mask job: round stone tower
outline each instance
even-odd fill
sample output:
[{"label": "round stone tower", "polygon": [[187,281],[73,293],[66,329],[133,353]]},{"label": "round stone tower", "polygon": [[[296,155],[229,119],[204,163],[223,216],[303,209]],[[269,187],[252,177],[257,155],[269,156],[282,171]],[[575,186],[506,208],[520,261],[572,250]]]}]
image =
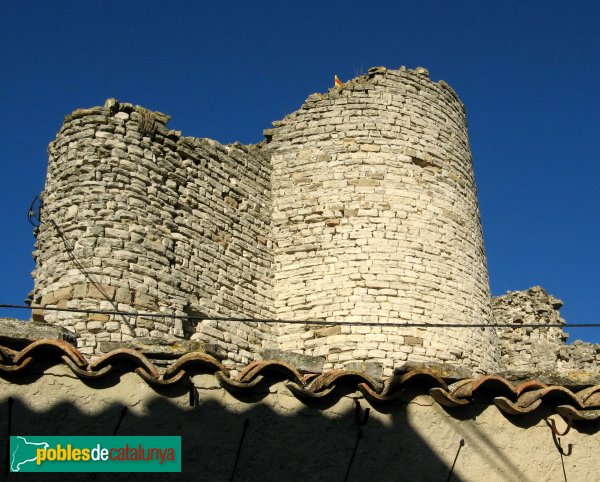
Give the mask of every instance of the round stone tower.
[{"label": "round stone tower", "polygon": [[[37,244],[33,305],[52,308],[74,308],[79,312],[44,311],[45,321],[63,326],[78,335],[78,348],[89,354],[102,353],[134,338],[189,339],[216,344],[227,364],[238,366],[258,357],[266,347],[325,358],[325,369],[379,362],[385,376],[407,361],[456,363],[482,373],[495,371],[498,357],[484,249],[464,108],[455,93],[445,82],[432,83],[425,69],[374,70],[324,94],[311,95],[302,107],[265,132],[268,141],[257,146],[223,145],[211,140],[186,137],[165,127],[169,116],[111,99],[102,107],[74,111],[66,120],[49,150],[50,158]],[[309,320],[309,324],[271,324],[254,320],[271,319]],[[490,328],[455,327],[451,324],[485,324]],[[396,326],[397,324],[440,324],[438,327]],[[343,325],[310,324],[310,320],[322,322],[343,321]]]},{"label": "round stone tower", "polygon": [[[279,333],[280,348],[326,357],[326,368],[341,368],[351,362],[380,362],[386,374],[406,361],[460,363],[480,372],[494,371],[497,359],[496,336],[493,328],[410,328],[386,327],[386,323],[493,324],[489,284],[464,107],[453,90],[443,81],[432,83],[425,68],[390,70],[380,67],[325,94],[312,94],[302,107],[265,132],[272,157],[274,284],[275,311],[279,319],[333,320],[351,322],[343,326],[281,325]],[[352,322],[375,322],[376,326],[353,326]]]},{"label": "round stone tower", "polygon": [[[181,136],[180,132],[167,129],[168,116],[110,98],[104,106],[78,110],[67,116],[55,141],[50,144],[48,172],[42,202],[37,246],[33,304],[41,307],[70,308],[76,312],[41,310],[46,322],[62,326],[77,335],[78,346],[84,353],[97,354],[111,350],[119,343],[141,338],[153,343],[178,343],[182,339],[211,343],[229,365],[244,364],[253,359],[261,348],[273,346],[268,325],[251,322],[205,320],[204,317],[243,317],[251,319],[272,317],[270,224],[271,214],[269,157],[260,146],[222,145],[215,141]],[[135,316],[131,313],[144,313],[152,316]]]}]

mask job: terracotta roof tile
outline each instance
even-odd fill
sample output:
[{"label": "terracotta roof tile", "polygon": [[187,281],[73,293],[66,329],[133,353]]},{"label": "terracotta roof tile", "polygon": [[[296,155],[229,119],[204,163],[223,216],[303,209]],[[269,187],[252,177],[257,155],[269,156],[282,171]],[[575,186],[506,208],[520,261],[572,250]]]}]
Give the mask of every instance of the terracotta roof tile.
[{"label": "terracotta roof tile", "polygon": [[573,420],[590,421],[600,419],[600,384],[573,391],[565,386],[549,385],[537,380],[524,381],[516,385],[500,375],[487,375],[459,380],[449,385],[435,370],[424,368],[415,368],[405,373],[397,374],[381,382],[359,371],[343,370],[333,370],[319,374],[309,373],[303,374],[290,364],[280,360],[262,360],[249,363],[237,376],[233,376],[217,359],[203,352],[190,352],[181,356],[165,368],[159,367],[139,351],[127,348],[116,349],[91,362],[69,343],[59,340],[38,340],[17,351],[0,344],[0,373],[10,378],[25,372],[34,361],[53,359],[68,366],[77,377],[84,379],[94,379],[106,376],[118,366],[135,372],[148,384],[154,386],[167,386],[179,383],[199,366],[213,373],[226,390],[239,392],[251,391],[266,378],[275,374],[286,379],[286,385],[294,395],[303,400],[320,399],[331,395],[337,385],[355,386],[375,408],[381,404],[399,399],[409,385],[427,386],[433,399],[445,407],[453,408],[471,404],[475,394],[486,395],[503,412],[509,415],[520,415],[533,412],[544,403],[554,407],[555,411],[563,417]]}]

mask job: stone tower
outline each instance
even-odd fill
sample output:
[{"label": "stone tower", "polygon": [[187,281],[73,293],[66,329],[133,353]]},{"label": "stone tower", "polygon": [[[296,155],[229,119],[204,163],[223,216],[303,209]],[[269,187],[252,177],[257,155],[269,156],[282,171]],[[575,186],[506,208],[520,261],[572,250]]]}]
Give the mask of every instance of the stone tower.
[{"label": "stone tower", "polygon": [[[283,327],[279,338],[284,348],[327,357],[332,363],[359,360],[379,361],[389,368],[407,360],[461,361],[484,370],[494,369],[496,357],[494,330],[447,328],[413,329],[386,327],[385,323],[492,323],[488,276],[464,108],[454,91],[444,82],[432,83],[425,68],[417,70],[374,68],[367,74],[327,93],[311,95],[302,107],[266,132],[272,161],[274,273],[274,304],[278,318],[344,320],[351,324],[323,329]],[[376,321],[379,326],[352,326],[355,322]]]},{"label": "stone tower", "polygon": [[[386,374],[406,361],[445,361],[465,364],[481,372],[495,370],[498,357],[487,272],[464,108],[454,91],[444,82],[432,83],[425,69],[374,70],[324,94],[312,94],[301,108],[265,131],[266,141],[256,146],[223,145],[211,140],[185,137],[165,127],[169,116],[109,99],[104,107],[79,110],[68,116],[51,149],[36,256],[34,303],[46,306],[205,316],[201,321],[124,315],[46,312],[45,321],[62,325],[79,334],[79,346],[91,353],[102,353],[102,341],[122,342],[141,337],[199,340],[217,345],[226,362],[233,366],[256,358],[267,347],[324,358],[326,369],[364,362],[381,363]],[[284,324],[208,319],[227,316],[252,319],[342,321],[344,325]],[[414,327],[384,326],[388,323],[490,324],[490,328]]]},{"label": "stone tower", "polygon": [[[165,127],[169,116],[110,99],[101,107],[77,110],[67,117],[55,141],[50,144],[48,174],[42,199],[41,222],[37,242],[34,299],[35,304],[82,309],[154,313],[179,316],[234,316],[255,319],[272,317],[270,222],[271,215],[270,168],[268,153],[259,147],[238,145],[224,146],[207,139],[188,138]],[[219,345],[220,354],[232,365],[246,363],[255,356],[257,347],[274,345],[267,324],[219,321],[190,321],[180,318],[53,312],[45,312],[45,321],[61,325],[77,334],[80,349],[90,354],[106,351],[103,344],[142,338],[173,340],[190,338]]]}]

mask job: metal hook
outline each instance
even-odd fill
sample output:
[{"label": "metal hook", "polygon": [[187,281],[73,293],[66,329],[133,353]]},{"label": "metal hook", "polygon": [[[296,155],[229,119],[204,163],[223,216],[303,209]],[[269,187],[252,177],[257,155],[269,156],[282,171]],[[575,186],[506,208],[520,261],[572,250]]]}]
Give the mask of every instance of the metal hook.
[{"label": "metal hook", "polygon": [[242,432],[239,442],[237,451],[233,468],[230,479],[230,482],[234,481],[237,469],[238,463],[242,449],[247,430],[249,426],[249,419],[245,419]]},{"label": "metal hook", "polygon": [[545,420],[547,424],[548,424],[552,431],[556,436],[563,436],[567,434],[570,430],[571,428],[572,420],[570,414],[566,416],[566,418],[565,423],[566,421],[567,427],[562,434],[557,429],[555,420],[550,418],[546,419]]},{"label": "metal hook", "polygon": [[560,440],[561,439],[556,438],[555,441],[557,448],[561,454],[565,456],[569,456],[572,454],[573,444],[569,443],[567,447],[567,452],[565,452],[561,445]]},{"label": "metal hook", "polygon": [[28,222],[37,230],[41,224],[41,218],[42,202],[39,196],[37,194],[32,201],[27,214]]},{"label": "metal hook", "polygon": [[358,429],[356,441],[354,446],[350,460],[344,477],[344,482],[347,482],[357,451],[358,446],[362,437],[362,430]]},{"label": "metal hook", "polygon": [[200,401],[198,391],[197,391],[195,386],[191,380],[190,378],[189,383],[189,387],[188,391],[189,397],[189,405],[192,407],[199,405]]},{"label": "metal hook", "polygon": [[562,434],[556,429],[556,425],[554,419],[544,419],[547,424],[551,429],[553,441],[557,449],[561,455],[568,456],[572,455],[573,444],[569,443],[567,447],[567,451],[565,452],[558,437],[566,435],[569,431],[571,427],[571,420],[568,416],[567,429]]},{"label": "metal hook", "polygon": [[128,410],[127,406],[124,406],[121,411],[118,421],[113,431],[112,435],[114,436],[116,435],[125,416]]},{"label": "metal hook", "polygon": [[355,417],[356,421],[359,426],[363,426],[367,423],[369,416],[370,412],[370,408],[367,407],[363,413],[360,403],[358,399],[354,399],[355,405]]}]

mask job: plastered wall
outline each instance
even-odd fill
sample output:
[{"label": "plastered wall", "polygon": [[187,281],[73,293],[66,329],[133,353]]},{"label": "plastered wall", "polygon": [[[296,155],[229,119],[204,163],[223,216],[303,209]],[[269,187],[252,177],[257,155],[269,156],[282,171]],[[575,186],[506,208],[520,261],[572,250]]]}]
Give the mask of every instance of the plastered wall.
[{"label": "plastered wall", "polygon": [[[354,410],[356,393],[348,392],[336,402],[322,405],[306,405],[294,397],[282,383],[259,385],[252,399],[239,399],[221,388],[212,374],[194,374],[192,379],[197,395],[197,403],[190,407],[187,389],[157,393],[133,373],[86,385],[74,377],[66,367],[60,365],[29,373],[31,378],[16,384],[0,378],[0,426],[8,426],[7,398],[14,398],[11,413],[11,435],[110,435],[117,428],[117,435],[182,435],[182,474],[160,474],[160,480],[241,481],[320,480],[344,480],[347,471],[349,481],[369,480],[388,481],[401,479],[418,481],[447,480],[454,461],[452,480],[471,481],[564,481],[562,460],[543,417],[555,418],[560,432],[566,427],[562,419],[544,413],[506,418],[492,405],[478,405],[445,411],[423,392],[407,392],[405,400],[382,411],[372,409],[364,426],[357,425]],[[572,443],[572,454],[564,459],[564,469],[569,481],[593,481],[600,471],[600,462],[597,455],[600,434],[595,425],[586,425],[582,432],[575,428],[559,439],[566,452]],[[64,474],[10,474],[8,480],[64,480]],[[148,480],[148,474],[111,474],[111,480]],[[6,437],[0,437],[0,454],[6,455]],[[91,474],[77,474],[77,480],[95,480]],[[363,412],[368,405],[360,399]]]}]

